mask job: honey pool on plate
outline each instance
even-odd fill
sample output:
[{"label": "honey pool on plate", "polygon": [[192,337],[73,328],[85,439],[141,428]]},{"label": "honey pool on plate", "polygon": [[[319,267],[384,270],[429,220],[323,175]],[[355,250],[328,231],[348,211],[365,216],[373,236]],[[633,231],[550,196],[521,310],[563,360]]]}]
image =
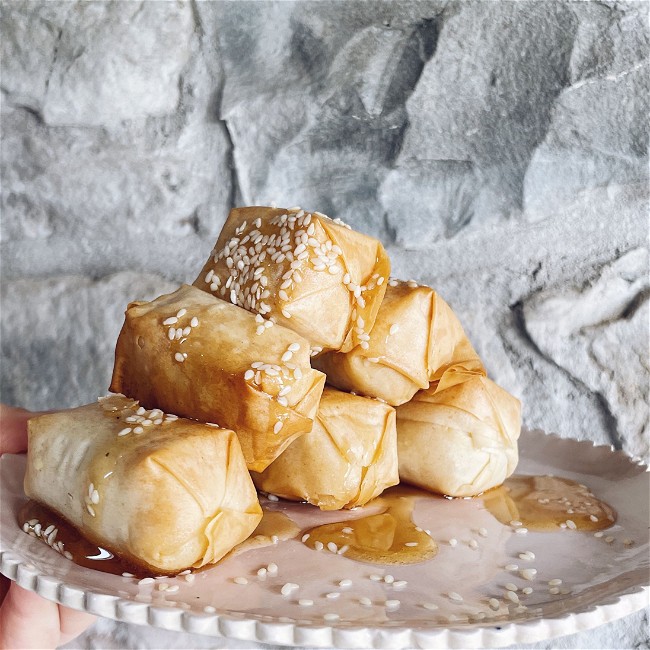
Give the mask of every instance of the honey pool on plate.
[{"label": "honey pool on plate", "polygon": [[[365,506],[352,511],[357,517],[302,530],[284,513],[267,509],[261,522],[250,538],[233,549],[230,556],[300,537],[306,546],[316,551],[325,549],[356,561],[372,564],[405,565],[434,560],[438,552],[435,530],[424,530],[413,522],[413,512],[418,499],[443,499],[413,487],[401,485],[389,489]],[[597,498],[586,486],[566,478],[545,476],[511,476],[503,485],[475,498],[482,501],[487,511],[505,526],[517,525],[537,532],[551,532],[566,528],[578,531],[602,531],[616,522],[616,514],[612,507]],[[110,551],[87,540],[80,532],[51,510],[33,501],[28,501],[19,512],[19,524],[25,532],[40,539],[67,558],[82,566],[119,575],[147,576],[147,572],[124,561]]]}]

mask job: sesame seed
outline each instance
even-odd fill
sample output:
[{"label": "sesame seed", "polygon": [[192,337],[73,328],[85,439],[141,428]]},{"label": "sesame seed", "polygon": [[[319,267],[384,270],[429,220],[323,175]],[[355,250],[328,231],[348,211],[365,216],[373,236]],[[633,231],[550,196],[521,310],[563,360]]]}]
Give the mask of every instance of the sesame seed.
[{"label": "sesame seed", "polygon": [[309,607],[313,606],[314,602],[313,600],[309,599],[299,599],[298,602],[299,605],[305,607]]},{"label": "sesame seed", "polygon": [[574,521],[569,519],[566,522],[567,527],[572,530],[576,530],[577,528],[577,527]]},{"label": "sesame seed", "polygon": [[203,610],[206,613],[214,613],[216,612],[216,608],[212,606],[208,605],[204,607]]},{"label": "sesame seed", "polygon": [[519,598],[517,594],[513,591],[506,591],[506,598],[512,602],[516,604],[519,604]]},{"label": "sesame seed", "polygon": [[360,597],[358,601],[358,602],[361,606],[368,607],[372,606],[372,601],[367,597]]},{"label": "sesame seed", "polygon": [[275,562],[271,562],[266,568],[269,575],[277,575],[278,571],[278,566]]},{"label": "sesame seed", "polygon": [[265,567],[261,567],[263,568],[258,569],[257,573],[258,577],[265,578],[267,573],[267,569]]},{"label": "sesame seed", "polygon": [[393,600],[387,600],[385,603],[385,607],[388,609],[396,609],[400,607],[401,603],[400,601],[396,599],[391,599]]},{"label": "sesame seed", "polygon": [[184,576],[185,581],[189,583],[193,583],[195,581],[195,577],[197,577],[193,574],[188,574]]},{"label": "sesame seed", "polygon": [[283,422],[281,421],[279,421],[275,423],[273,430],[274,434],[279,434],[279,433],[283,427]]},{"label": "sesame seed", "polygon": [[553,579],[548,581],[548,585],[552,587],[561,585],[563,581],[561,579],[557,578]]},{"label": "sesame seed", "polygon": [[160,583],[157,588],[158,588],[159,591],[164,591],[168,589],[169,588],[169,584],[165,583]]},{"label": "sesame seed", "polygon": [[458,544],[457,539],[453,538],[450,538],[448,542],[451,547],[454,547]]},{"label": "sesame seed", "polygon": [[414,547],[418,546],[418,542],[407,542],[403,545],[406,547]]},{"label": "sesame seed", "polygon": [[397,333],[399,329],[399,325],[397,324],[392,324],[389,331],[389,335],[393,335]]},{"label": "sesame seed", "polygon": [[537,572],[537,570],[533,568],[527,568],[529,569],[524,569],[519,572],[520,576],[525,579],[528,580],[534,580],[536,576]]},{"label": "sesame seed", "polygon": [[509,564],[504,567],[506,571],[515,571],[518,569],[518,565],[516,564]]},{"label": "sesame seed", "polygon": [[607,536],[604,541],[609,544],[613,543],[615,540],[615,538],[611,536]]},{"label": "sesame seed", "polygon": [[390,574],[386,574],[388,575],[384,576],[384,582],[387,584],[392,584],[394,581],[394,577]]},{"label": "sesame seed", "polygon": [[340,592],[331,592],[326,594],[326,598],[331,600],[338,599],[340,596]]},{"label": "sesame seed", "polygon": [[352,586],[352,580],[348,579],[343,579],[338,583],[341,588],[346,588]]},{"label": "sesame seed", "polygon": [[176,361],[180,363],[184,362],[185,359],[182,353],[178,352],[176,354],[175,352],[174,358]]},{"label": "sesame seed", "polygon": [[184,307],[177,312],[177,318],[182,318],[185,314],[186,316],[187,311]]},{"label": "sesame seed", "polygon": [[592,514],[590,517],[589,517],[592,522],[597,522],[599,521],[598,517]]},{"label": "sesame seed", "polygon": [[178,322],[178,318],[176,317],[169,317],[163,321],[163,325],[167,326],[170,325],[176,324]]},{"label": "sesame seed", "polygon": [[531,587],[525,587],[522,589],[522,593],[526,595],[531,595],[529,594],[533,593],[533,588]]},{"label": "sesame seed", "polygon": [[91,496],[91,502],[95,505],[99,503],[100,498],[97,489],[94,489]]},{"label": "sesame seed", "polygon": [[169,340],[174,340],[176,332],[176,329],[172,327],[168,329],[168,336]]},{"label": "sesame seed", "polygon": [[336,553],[338,549],[337,545],[333,542],[328,542],[327,545],[328,550],[332,552],[332,553]]},{"label": "sesame seed", "polygon": [[421,606],[425,609],[426,609],[430,611],[434,611],[438,609],[438,605],[428,602],[423,602]]},{"label": "sesame seed", "polygon": [[342,545],[337,552],[338,555],[344,555],[349,549],[350,548],[349,545]]},{"label": "sesame seed", "polygon": [[523,527],[521,528],[515,528],[515,530],[514,532],[521,535],[527,534],[528,530],[527,528]]},{"label": "sesame seed", "polygon": [[145,577],[147,578],[140,579],[138,582],[139,585],[143,585],[152,584],[155,582],[154,578],[150,577]]},{"label": "sesame seed", "polygon": [[130,433],[131,433],[132,429],[131,427],[128,427],[123,429],[117,434],[119,438],[120,437],[124,436]]},{"label": "sesame seed", "polygon": [[319,551],[323,550],[324,546],[322,542],[318,541],[317,540],[314,544],[314,546],[315,550]]},{"label": "sesame seed", "polygon": [[488,532],[486,528],[482,527],[478,529],[478,534],[483,537],[487,537],[488,536]]},{"label": "sesame seed", "polygon": [[555,595],[559,594],[560,591],[558,587],[553,587],[549,588],[549,593],[553,595]]},{"label": "sesame seed", "polygon": [[507,590],[516,592],[518,589],[518,587],[514,584],[509,582],[504,585],[505,589]]},{"label": "sesame seed", "polygon": [[247,381],[251,380],[255,376],[255,372],[254,371],[249,369],[244,374],[244,380]]},{"label": "sesame seed", "polygon": [[350,527],[345,527],[341,529],[341,532],[344,534],[349,534],[353,533],[353,529]]},{"label": "sesame seed", "polygon": [[281,360],[283,362],[285,362],[290,361],[293,355],[293,353],[289,350],[288,350],[282,355]]},{"label": "sesame seed", "polygon": [[89,504],[86,504],[86,508],[89,514],[93,517],[97,516],[96,515],[94,508]]},{"label": "sesame seed", "polygon": [[328,613],[323,616],[324,620],[329,621],[336,621],[340,619],[339,615],[335,613]]},{"label": "sesame seed", "polygon": [[488,602],[490,608],[496,611],[500,608],[500,604],[499,601],[495,598],[490,598]]},{"label": "sesame seed", "polygon": [[310,534],[308,533],[302,536],[301,540],[303,543],[307,541],[310,537]]},{"label": "sesame seed", "polygon": [[519,556],[518,556],[520,559],[529,561],[534,560],[536,556],[535,555],[532,551],[526,551],[524,552],[519,554]]},{"label": "sesame seed", "polygon": [[269,493],[267,496],[268,500],[272,501],[277,502],[279,501],[279,497],[278,497],[274,494]]},{"label": "sesame seed", "polygon": [[474,550],[477,550],[479,546],[477,541],[473,539],[471,539],[468,544],[469,547]]},{"label": "sesame seed", "polygon": [[398,580],[400,581],[395,581],[393,584],[393,588],[396,589],[401,589],[407,586],[408,582],[405,580]]},{"label": "sesame seed", "polygon": [[449,599],[456,602],[463,602],[463,597],[459,594],[456,592],[452,591],[447,594]]},{"label": "sesame seed", "polygon": [[373,581],[377,582],[382,580],[382,576],[377,574],[370,574],[369,577],[370,580]]},{"label": "sesame seed", "polygon": [[135,434],[141,434],[144,432],[144,428],[140,426],[138,426],[134,428],[133,431]]},{"label": "sesame seed", "polygon": [[294,590],[298,589],[299,587],[297,584],[293,583],[285,583],[281,589],[281,593],[283,596],[287,596],[291,594]]},{"label": "sesame seed", "polygon": [[233,583],[240,585],[244,585],[248,584],[248,580],[247,578],[242,576],[238,576],[233,579]]},{"label": "sesame seed", "polygon": [[511,520],[510,522],[510,526],[515,527],[520,527],[523,525],[521,521],[515,520]]}]

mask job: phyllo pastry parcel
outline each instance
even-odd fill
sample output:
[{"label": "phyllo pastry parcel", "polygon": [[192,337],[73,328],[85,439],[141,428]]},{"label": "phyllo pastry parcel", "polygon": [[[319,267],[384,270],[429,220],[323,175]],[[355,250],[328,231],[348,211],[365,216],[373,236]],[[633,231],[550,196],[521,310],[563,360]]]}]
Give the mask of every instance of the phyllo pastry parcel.
[{"label": "phyllo pastry parcel", "polygon": [[518,461],[517,443],[521,427],[521,409],[519,400],[483,375],[456,367],[445,372],[439,381],[423,391],[418,392],[411,401],[397,408],[399,472],[401,480],[440,494],[457,497],[473,496],[499,485],[513,473]]},{"label": "phyllo pastry parcel", "polygon": [[323,350],[349,350],[364,339],[373,324],[385,291],[390,271],[389,259],[381,243],[319,213],[307,213],[299,209],[284,209],[265,207],[234,208],[230,213],[213,251],[194,284],[198,288],[290,328],[310,341],[314,355]]},{"label": "phyllo pastry parcel", "polygon": [[262,473],[252,473],[253,480],[258,489],[292,500],[306,501],[326,511],[363,505],[380,494],[385,489],[398,483],[398,473],[395,418],[395,409],[378,401],[345,393],[325,387],[312,431],[296,440]]},{"label": "phyllo pastry parcel", "polygon": [[314,366],[326,373],[328,382],[338,388],[381,399],[394,406],[408,402],[418,390],[429,388],[429,383],[437,381],[450,366],[460,366],[467,370],[485,374],[483,366],[457,318],[449,306],[433,289],[410,282],[391,280],[373,326],[368,335],[348,352],[331,352],[314,359]]},{"label": "phyllo pastry parcel", "polygon": [[112,396],[90,405],[37,417],[29,421],[29,447],[24,488],[28,497],[50,508],[79,530],[86,538],[116,554],[126,561],[155,573],[171,573],[216,562],[251,534],[261,519],[262,513],[236,435],[231,431],[165,414],[159,410],[145,411],[136,401],[120,396]]},{"label": "phyllo pastry parcel", "polygon": [[260,471],[270,464],[296,437],[311,430],[325,378],[323,374],[311,368],[309,343],[296,333],[210,295],[186,284],[172,294],[162,296],[151,302],[133,302],[126,309],[125,321],[117,343],[111,390],[137,399],[147,408],[157,407],[185,417],[218,424],[236,431],[249,469]]}]

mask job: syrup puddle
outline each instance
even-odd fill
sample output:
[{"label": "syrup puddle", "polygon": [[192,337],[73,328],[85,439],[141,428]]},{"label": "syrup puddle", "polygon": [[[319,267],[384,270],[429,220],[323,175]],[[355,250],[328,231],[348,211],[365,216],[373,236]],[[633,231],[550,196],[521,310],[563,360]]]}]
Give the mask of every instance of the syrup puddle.
[{"label": "syrup puddle", "polygon": [[323,548],[361,562],[389,565],[399,565],[419,563],[433,558],[438,553],[438,546],[428,534],[413,523],[412,514],[416,500],[429,495],[416,489],[400,486],[388,489],[367,505],[375,507],[380,506],[385,510],[381,513],[355,519],[318,526],[304,532],[310,536],[303,541],[307,546],[315,550]]},{"label": "syrup puddle", "polygon": [[616,514],[613,508],[599,499],[584,485],[569,479],[551,476],[522,476],[511,476],[502,486],[489,491],[481,497],[488,511],[500,522],[507,525],[512,521],[518,521],[525,527],[532,531],[555,531],[562,527],[574,528],[580,531],[597,531],[607,529],[616,522]]}]

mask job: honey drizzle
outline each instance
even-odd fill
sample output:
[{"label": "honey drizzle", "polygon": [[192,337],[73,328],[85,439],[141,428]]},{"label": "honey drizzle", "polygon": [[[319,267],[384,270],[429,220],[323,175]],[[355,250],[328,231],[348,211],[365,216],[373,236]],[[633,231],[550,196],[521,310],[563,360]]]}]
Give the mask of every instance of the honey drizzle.
[{"label": "honey drizzle", "polygon": [[[54,526],[57,532],[50,546],[59,542],[63,543],[62,554],[67,553],[71,554],[73,562],[81,566],[113,574],[120,575],[125,572],[142,577],[153,575],[145,571],[140,567],[136,567],[120,558],[110,551],[89,541],[73,526],[64,519],[46,507],[32,500],[28,500],[20,510],[18,523],[24,531],[25,522],[37,520],[42,532],[50,526]],[[26,531],[34,537],[39,537],[34,531],[35,524]]]},{"label": "honey drizzle", "polygon": [[[320,543],[326,551],[336,552],[349,547],[341,554],[350,559],[374,564],[399,565],[420,563],[432,558],[438,553],[438,546],[428,534],[413,523],[412,515],[416,499],[426,496],[426,493],[407,487],[399,486],[387,490],[379,497],[373,500],[367,506],[383,506],[383,512],[355,519],[318,526],[304,532],[310,536],[303,542],[309,547],[316,550]],[[332,543],[336,545],[336,551],[329,547]]]},{"label": "honey drizzle", "polygon": [[597,531],[607,529],[616,522],[616,513],[612,507],[595,497],[588,487],[569,479],[551,476],[521,476],[511,476],[503,485],[486,493],[481,497],[487,510],[501,523],[508,524],[512,521],[520,521],[521,525],[533,531],[556,531],[561,527],[574,528],[580,531]]}]

